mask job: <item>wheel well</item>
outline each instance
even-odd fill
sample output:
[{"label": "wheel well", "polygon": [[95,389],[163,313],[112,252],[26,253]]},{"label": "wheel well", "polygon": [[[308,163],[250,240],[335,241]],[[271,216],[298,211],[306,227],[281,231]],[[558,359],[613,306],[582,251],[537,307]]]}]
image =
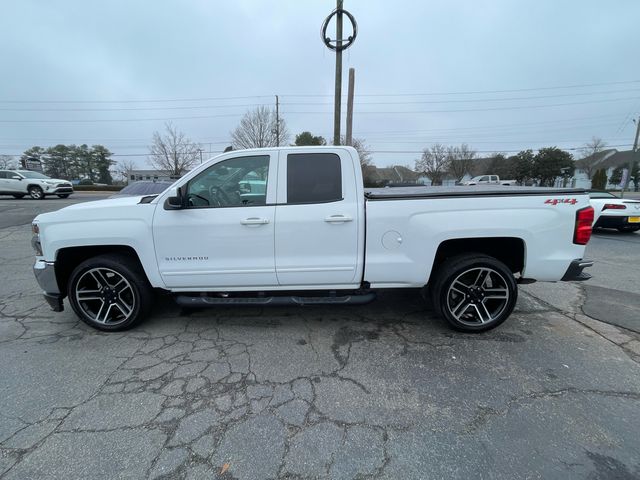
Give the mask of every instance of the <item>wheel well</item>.
[{"label": "wheel well", "polygon": [[40,185],[36,184],[28,184],[27,187],[27,191],[32,187],[37,187],[44,191],[44,190]]},{"label": "wheel well", "polygon": [[441,243],[438,248],[435,257],[431,277],[437,271],[439,266],[447,259],[460,254],[467,253],[481,253],[493,257],[502,262],[514,273],[520,272],[524,269],[525,253],[525,243],[521,238],[507,237],[485,237],[481,238],[467,238],[447,240]]},{"label": "wheel well", "polygon": [[55,268],[57,283],[62,294],[66,296],[67,290],[67,285],[72,272],[79,264],[88,259],[103,254],[122,254],[131,257],[142,273],[145,271],[136,252],[132,247],[121,245],[102,245],[100,246],[93,246],[71,247],[61,249],[57,252]]}]

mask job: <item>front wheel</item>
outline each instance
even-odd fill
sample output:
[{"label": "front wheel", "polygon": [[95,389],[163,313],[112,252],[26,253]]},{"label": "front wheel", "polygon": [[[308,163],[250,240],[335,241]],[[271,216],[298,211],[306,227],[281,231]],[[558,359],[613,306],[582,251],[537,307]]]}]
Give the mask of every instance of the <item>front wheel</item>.
[{"label": "front wheel", "polygon": [[39,200],[44,199],[44,193],[41,187],[37,186],[33,186],[29,187],[28,192],[30,197],[35,200]]},{"label": "front wheel", "polygon": [[119,331],[131,328],[142,320],[149,312],[152,302],[152,290],[144,274],[134,258],[125,255],[107,254],[88,259],[75,268],[71,275],[68,287],[68,295],[71,306],[80,319],[94,328],[105,331]]},{"label": "front wheel", "polygon": [[68,198],[70,194],[57,194],[57,195],[59,198],[64,199]]},{"label": "front wheel", "polygon": [[513,274],[505,264],[492,257],[480,254],[465,254],[448,259],[439,267],[431,293],[434,310],[455,329],[466,332],[482,332],[496,327],[505,321],[513,311],[517,300],[517,285]]}]

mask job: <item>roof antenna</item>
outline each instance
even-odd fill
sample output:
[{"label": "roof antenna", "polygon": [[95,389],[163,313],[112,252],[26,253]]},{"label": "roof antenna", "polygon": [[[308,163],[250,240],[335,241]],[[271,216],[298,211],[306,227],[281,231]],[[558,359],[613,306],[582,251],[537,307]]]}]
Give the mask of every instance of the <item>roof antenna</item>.
[{"label": "roof antenna", "polygon": [[229,152],[233,150],[233,146],[228,146],[224,149],[223,153],[225,153]]}]

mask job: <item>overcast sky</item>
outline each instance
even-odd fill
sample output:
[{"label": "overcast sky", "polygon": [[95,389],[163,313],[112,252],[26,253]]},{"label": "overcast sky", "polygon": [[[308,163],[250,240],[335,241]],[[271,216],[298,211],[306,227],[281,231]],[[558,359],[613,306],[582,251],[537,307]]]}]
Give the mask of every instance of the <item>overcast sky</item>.
[{"label": "overcast sky", "polygon": [[[143,168],[151,135],[170,119],[181,130],[215,154],[229,144],[229,134],[246,110],[260,104],[273,104],[275,93],[280,96],[282,114],[292,134],[307,130],[331,139],[335,55],[322,44],[318,30],[336,3],[328,0],[239,0],[224,2],[209,0],[152,1],[110,0],[105,2],[16,0],[3,2],[0,24],[0,154],[18,154],[32,145],[48,146],[60,143],[105,144],[118,159],[133,159]],[[509,151],[555,145],[564,148],[579,147],[595,135],[620,149],[628,149],[635,133],[631,118],[640,113],[640,56],[637,37],[640,6],[639,0],[495,0],[425,1],[345,0],[345,6],[358,20],[357,42],[344,54],[344,94],[349,66],[356,68],[356,100],[353,134],[366,140],[378,165],[413,164],[421,149],[436,142],[451,144],[467,143],[480,152]]]}]

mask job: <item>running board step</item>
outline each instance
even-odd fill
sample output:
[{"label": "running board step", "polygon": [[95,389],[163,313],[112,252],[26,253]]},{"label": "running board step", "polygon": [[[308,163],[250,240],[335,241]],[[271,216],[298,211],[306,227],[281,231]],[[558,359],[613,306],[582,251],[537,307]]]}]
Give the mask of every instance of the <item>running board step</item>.
[{"label": "running board step", "polygon": [[198,296],[179,295],[175,297],[176,302],[183,307],[189,307],[196,308],[222,306],[280,306],[295,305],[299,306],[310,305],[361,305],[369,303],[377,297],[374,292],[354,295],[313,297],[293,296],[251,297],[220,297]]}]

